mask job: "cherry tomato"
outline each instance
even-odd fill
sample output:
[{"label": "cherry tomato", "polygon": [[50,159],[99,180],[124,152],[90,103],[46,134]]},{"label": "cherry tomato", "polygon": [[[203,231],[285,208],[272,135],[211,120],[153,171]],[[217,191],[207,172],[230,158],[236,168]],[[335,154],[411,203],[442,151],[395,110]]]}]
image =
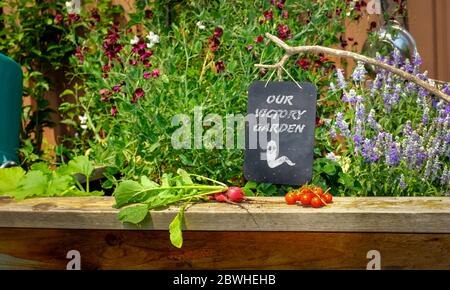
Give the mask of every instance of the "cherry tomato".
[{"label": "cherry tomato", "polygon": [[312,191],[308,188],[305,188],[301,189],[300,193],[301,195],[306,194],[310,194],[308,195],[312,194]]},{"label": "cherry tomato", "polygon": [[301,193],[298,191],[296,191],[292,194],[294,194],[296,201],[300,201],[301,197]]},{"label": "cherry tomato", "polygon": [[312,194],[310,193],[306,193],[301,195],[300,202],[304,205],[310,205],[312,197]]},{"label": "cherry tomato", "polygon": [[332,195],[329,193],[325,193],[324,195],[324,199],[326,202],[327,203],[331,203],[332,201]]},{"label": "cherry tomato", "polygon": [[296,203],[296,199],[294,194],[290,192],[288,192],[285,196],[285,200],[288,205],[294,205]]},{"label": "cherry tomato", "polygon": [[323,192],[323,189],[321,187],[317,186],[312,188],[312,192],[315,194],[319,194],[317,195],[322,196]]},{"label": "cherry tomato", "polygon": [[311,206],[315,208],[319,208],[322,207],[323,203],[322,202],[319,198],[320,197],[314,196],[311,200]]}]

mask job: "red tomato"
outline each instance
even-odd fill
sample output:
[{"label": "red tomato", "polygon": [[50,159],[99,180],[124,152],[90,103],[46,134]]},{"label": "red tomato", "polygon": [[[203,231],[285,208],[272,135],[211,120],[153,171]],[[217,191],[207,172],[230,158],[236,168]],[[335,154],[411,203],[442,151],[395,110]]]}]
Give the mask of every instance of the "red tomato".
[{"label": "red tomato", "polygon": [[310,205],[312,197],[312,194],[310,193],[306,193],[301,195],[300,202],[304,205]]},{"label": "red tomato", "polygon": [[314,196],[311,200],[311,206],[315,208],[319,208],[322,207],[323,203],[322,202],[319,198],[320,197]]},{"label": "red tomato", "polygon": [[296,201],[300,201],[301,197],[301,193],[298,191],[296,191],[292,194],[294,194]]},{"label": "red tomato", "polygon": [[303,194],[311,194],[312,193],[311,189],[307,188],[302,188],[304,189],[301,189],[300,193]]},{"label": "red tomato", "polygon": [[290,192],[288,192],[285,196],[285,200],[288,205],[294,205],[296,203],[296,199],[294,194]]},{"label": "red tomato", "polygon": [[323,192],[323,189],[321,187],[317,186],[312,188],[312,192],[315,194],[319,194],[317,195],[322,196]]},{"label": "red tomato", "polygon": [[324,195],[324,199],[326,202],[327,203],[331,203],[332,201],[332,195],[329,193],[325,193]]}]

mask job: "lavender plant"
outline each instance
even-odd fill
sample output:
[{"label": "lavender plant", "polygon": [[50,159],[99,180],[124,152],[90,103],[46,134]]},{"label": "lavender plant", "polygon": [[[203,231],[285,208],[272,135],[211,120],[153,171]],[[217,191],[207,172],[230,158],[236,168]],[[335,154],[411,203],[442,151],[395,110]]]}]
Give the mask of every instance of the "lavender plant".
[{"label": "lavender plant", "polygon": [[[337,84],[330,84],[330,94],[340,95],[340,100],[343,110],[337,113],[330,129],[330,137],[336,141],[340,158],[350,158],[351,164],[347,172],[356,179],[355,191],[362,195],[442,195],[450,190],[450,104],[431,95],[425,90],[383,69],[376,69],[377,74],[373,80],[368,80],[367,71],[363,64],[359,63],[351,75],[351,80],[347,82],[341,70],[337,70]],[[426,72],[420,72],[421,59],[417,54],[413,60],[403,59],[398,51],[394,51],[390,57],[377,57],[382,61],[415,75],[423,80],[431,82]],[[449,84],[442,89],[450,94]]]}]

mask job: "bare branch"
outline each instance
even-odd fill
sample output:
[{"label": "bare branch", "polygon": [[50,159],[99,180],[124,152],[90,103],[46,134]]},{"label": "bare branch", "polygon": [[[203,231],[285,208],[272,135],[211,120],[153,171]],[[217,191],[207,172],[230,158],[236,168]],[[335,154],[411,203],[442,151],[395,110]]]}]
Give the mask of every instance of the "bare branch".
[{"label": "bare branch", "polygon": [[255,64],[256,67],[272,69],[278,69],[278,79],[281,80],[282,68],[290,56],[303,53],[320,53],[345,58],[349,58],[379,67],[399,76],[406,80],[410,81],[425,89],[429,92],[444,100],[450,104],[450,96],[446,94],[434,86],[427,82],[422,80],[414,75],[408,73],[400,69],[377,60],[366,56],[351,52],[342,50],[319,46],[299,46],[293,47],[288,45],[283,41],[277,37],[269,33],[265,33],[266,37],[286,51],[286,54],[275,64],[270,65],[264,64]]}]

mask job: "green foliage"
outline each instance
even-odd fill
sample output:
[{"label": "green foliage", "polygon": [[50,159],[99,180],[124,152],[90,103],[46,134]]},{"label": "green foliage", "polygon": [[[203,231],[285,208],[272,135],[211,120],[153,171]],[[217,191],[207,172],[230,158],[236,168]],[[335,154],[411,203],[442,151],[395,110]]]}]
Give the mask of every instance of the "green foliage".
[{"label": "green foliage", "polygon": [[[181,202],[186,202],[170,225],[170,238],[173,245],[179,248],[182,246],[182,227],[185,207],[192,201],[204,200],[209,195],[227,190],[227,186],[220,182],[205,177],[187,173],[186,171],[179,169],[176,176],[165,174],[161,179],[161,183],[159,184],[150,180],[145,176],[141,177],[141,182],[126,180],[122,180],[114,192],[116,203],[115,208],[122,208],[118,215],[119,220],[125,223],[139,224],[143,222],[151,209],[157,209]],[[193,181],[206,181],[215,185],[209,185]]]},{"label": "green foliage", "polygon": [[[90,155],[99,163],[108,165],[127,179],[135,180],[141,176],[148,176],[154,180],[159,180],[164,172],[174,172],[181,166],[191,172],[239,185],[244,185],[242,173],[243,151],[239,149],[174,149],[171,143],[171,135],[179,126],[171,123],[173,117],[181,113],[187,114],[193,123],[193,111],[195,106],[203,106],[203,116],[213,113],[224,117],[229,114],[245,114],[247,89],[253,80],[263,78],[267,79],[270,74],[263,75],[253,64],[275,61],[283,52],[264,38],[263,43],[255,42],[256,38],[266,32],[276,34],[281,23],[289,26],[292,36],[287,42],[291,44],[317,44],[330,45],[338,41],[337,35],[343,30],[344,12],[337,14],[336,10],[346,11],[346,4],[341,1],[288,1],[285,10],[290,14],[286,20],[280,10],[270,5],[269,1],[175,1],[168,7],[166,1],[139,1],[137,12],[129,15],[130,21],[118,30],[118,43],[124,46],[118,55],[122,61],[123,65],[107,57],[99,44],[105,42],[114,18],[112,13],[102,14],[101,21],[84,35],[70,36],[75,45],[82,50],[86,47],[82,63],[76,56],[71,59],[72,72],[69,77],[81,79],[83,84],[62,95],[76,99],[75,104],[66,101],[60,109],[64,117],[64,122],[78,132],[77,138],[66,138],[64,143],[69,150],[60,150],[66,158],[90,150]],[[295,79],[311,81],[323,90],[332,76],[331,71],[332,63],[313,55],[303,57],[311,64],[306,71],[295,65],[296,58],[286,67]],[[146,41],[145,37],[151,30],[160,36],[160,42],[152,47],[153,54],[149,59],[152,65],[149,69],[141,65],[131,66],[128,62],[132,57],[130,41],[134,36],[134,31],[138,31],[137,36]],[[217,50],[211,51],[209,41],[216,27],[223,28],[223,33]],[[146,94],[135,103],[131,102],[137,88],[142,88]],[[161,73],[160,77],[143,78],[143,73],[158,69]],[[75,23],[74,33],[79,29],[88,30],[89,22]],[[333,110],[319,102],[319,114],[327,114]],[[273,10],[273,20],[264,20],[263,11]],[[226,69],[219,73],[215,65],[222,60]],[[105,65],[112,65],[107,78],[103,78]],[[88,120],[83,128],[79,121],[79,116],[85,116]],[[112,88],[124,82],[120,93],[113,92]],[[102,101],[101,89],[112,93]],[[145,17],[151,9],[153,15],[150,19]],[[109,180],[107,187],[117,182],[113,179]],[[117,108],[117,112],[113,117],[110,111]],[[280,191],[267,188],[271,194]],[[205,29],[200,28],[198,21],[205,25]],[[203,134],[210,128],[204,125]],[[88,19],[88,15],[82,15],[82,19]],[[252,45],[252,50],[247,49],[247,45]],[[135,29],[130,34],[129,28]]]},{"label": "green foliage", "polygon": [[181,206],[180,210],[169,226],[170,238],[172,245],[178,248],[181,248],[183,243],[182,229],[184,220],[184,216],[185,206]]},{"label": "green foliage", "polygon": [[93,164],[87,157],[81,156],[75,159],[69,166],[63,166],[54,170],[49,169],[48,164],[44,163],[36,163],[32,165],[31,170],[27,172],[19,167],[0,169],[0,195],[4,195],[13,197],[18,200],[22,200],[26,198],[35,197],[70,196],[104,195],[102,191],[89,191],[88,182],[85,190],[73,175],[77,174],[81,174],[85,176],[87,181],[93,170]]}]

